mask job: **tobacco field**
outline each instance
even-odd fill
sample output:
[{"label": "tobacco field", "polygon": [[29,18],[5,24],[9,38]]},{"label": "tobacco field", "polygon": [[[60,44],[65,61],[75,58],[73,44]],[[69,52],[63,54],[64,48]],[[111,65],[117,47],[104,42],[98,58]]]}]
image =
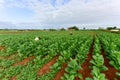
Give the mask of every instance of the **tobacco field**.
[{"label": "tobacco field", "polygon": [[[39,31],[13,32],[8,31],[4,32],[0,32],[0,80],[120,80],[120,34],[113,33],[102,31],[74,31],[73,30],[71,35],[70,33],[71,31]],[[37,36],[41,38],[37,41],[33,40]]]}]

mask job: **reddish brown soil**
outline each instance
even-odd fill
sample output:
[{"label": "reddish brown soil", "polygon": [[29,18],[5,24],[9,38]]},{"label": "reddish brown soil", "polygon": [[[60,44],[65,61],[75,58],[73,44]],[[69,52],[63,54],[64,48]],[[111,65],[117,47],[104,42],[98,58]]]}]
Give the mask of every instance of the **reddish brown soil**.
[{"label": "reddish brown soil", "polygon": [[0,50],[4,49],[4,47],[0,46]]},{"label": "reddish brown soil", "polygon": [[18,54],[14,54],[12,55],[11,55],[7,57],[0,56],[0,59],[5,59],[12,60],[13,58],[14,57]]},{"label": "reddish brown soil", "polygon": [[[92,78],[91,71],[92,70],[88,67],[91,66],[90,61],[92,59],[92,55],[94,48],[93,49],[94,43],[94,39],[93,42],[89,51],[88,56],[87,54],[88,57],[85,62],[82,66],[82,70],[78,71],[81,75],[82,73],[83,80],[85,80],[86,77],[88,77]],[[77,77],[75,77],[75,80],[81,80]]]},{"label": "reddish brown soil", "polygon": [[13,54],[7,57],[7,59],[11,60],[11,59],[17,55],[17,53]]},{"label": "reddish brown soil", "polygon": [[32,56],[30,57],[29,57],[20,62],[14,64],[13,66],[26,65],[27,63],[35,58],[36,57]]},{"label": "reddish brown soil", "polygon": [[50,72],[50,67],[57,61],[58,57],[59,56],[55,56],[51,61],[46,64],[38,71],[37,75],[40,76],[49,72]]},{"label": "reddish brown soil", "polygon": [[67,68],[67,64],[65,62],[62,67],[58,73],[56,74],[54,79],[52,80],[61,80],[61,77],[64,76],[65,72],[66,74],[65,68]]},{"label": "reddish brown soil", "polygon": [[9,80],[17,80],[16,76],[14,76]]},{"label": "reddish brown soil", "polygon": [[108,69],[109,70],[102,72],[107,76],[105,77],[109,80],[114,80],[114,78],[117,78],[116,74],[117,70],[112,66],[109,64],[109,61],[106,57],[105,52],[103,48],[101,48],[101,52],[104,58],[104,64]]},{"label": "reddish brown soil", "polygon": [[[4,47],[0,46],[0,50],[4,49]],[[5,57],[0,56],[0,59],[4,59]]]}]

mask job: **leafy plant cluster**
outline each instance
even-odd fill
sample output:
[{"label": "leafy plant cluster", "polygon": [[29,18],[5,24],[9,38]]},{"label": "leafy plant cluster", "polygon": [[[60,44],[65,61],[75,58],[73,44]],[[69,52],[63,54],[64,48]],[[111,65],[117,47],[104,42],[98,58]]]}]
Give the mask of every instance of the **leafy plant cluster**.
[{"label": "leafy plant cluster", "polygon": [[80,47],[77,51],[77,56],[76,54],[75,58],[72,59],[71,57],[70,62],[68,62],[68,67],[65,69],[66,73],[65,73],[63,78],[62,76],[62,80],[74,80],[76,76],[77,77],[80,79],[82,79],[82,75],[79,73],[77,72],[82,69],[81,65],[84,63],[87,57],[87,55],[89,51],[90,46],[92,39],[89,39],[85,41],[83,45],[82,43]]},{"label": "leafy plant cluster", "polygon": [[[81,64],[85,61],[86,57],[87,56],[83,56],[86,55],[87,54],[92,40],[92,37],[89,36],[83,36],[80,38],[78,37],[74,38],[73,38],[67,43],[72,45],[69,45],[67,49],[65,49],[61,52],[57,61],[51,68],[51,71],[47,74],[40,76],[40,78],[38,79],[42,80],[46,79],[44,80],[52,80],[55,76],[55,74],[63,68],[65,67],[63,66],[64,64],[68,64],[67,67],[68,68],[65,68],[65,71],[68,73],[63,75],[65,76],[61,78],[64,80],[69,80],[70,78],[70,77],[74,80],[73,77],[75,78],[75,77],[79,76],[81,79],[82,75],[78,74],[78,72],[76,72],[82,68],[80,68],[80,64]],[[65,42],[61,43],[61,45],[66,43],[67,42],[63,43]],[[89,39],[87,38],[89,37]],[[83,53],[84,55],[82,55]],[[86,47],[87,46],[89,47]],[[76,68],[77,67],[79,68]],[[72,71],[69,71],[70,70]]]},{"label": "leafy plant cluster", "polygon": [[88,80],[108,80],[105,78],[105,74],[101,73],[103,71],[109,70],[108,69],[104,64],[104,60],[103,55],[99,54],[101,53],[100,50],[101,49],[100,46],[101,48],[99,40],[97,36],[95,36],[94,50],[93,54],[93,58],[90,62],[92,65],[92,70],[91,74],[93,75],[93,78],[85,78]]},{"label": "leafy plant cluster", "polygon": [[100,36],[99,36],[101,40],[106,53],[107,53],[107,55],[110,61],[109,64],[113,66],[116,70],[117,70],[119,71],[115,74],[120,78],[120,43],[119,45],[120,41],[120,35],[119,34],[107,33],[103,33],[101,34],[99,33]]},{"label": "leafy plant cluster", "polygon": [[[85,56],[87,53],[92,39],[91,35],[85,34],[82,33],[84,32],[77,32],[72,35],[69,35],[69,33],[59,32],[49,32],[49,35],[46,31],[45,33],[39,32],[35,33],[31,32],[33,33],[21,34],[14,34],[4,35],[0,35],[0,46],[4,46],[6,48],[0,51],[0,56],[4,57],[8,57],[12,55],[16,54],[16,57],[10,59],[10,60],[6,58],[7,59],[1,59],[0,62],[1,62],[0,69],[2,73],[0,73],[0,79],[7,80],[9,80],[11,77],[16,76],[18,80],[31,80],[38,79],[42,80],[43,77],[43,80],[48,80],[52,79],[55,75],[62,67],[63,63],[67,62],[71,59],[69,58],[73,59],[73,62],[75,62],[74,60],[76,57],[77,61],[77,66],[79,62],[82,62],[82,59],[84,59],[87,57]],[[52,72],[51,70],[48,74],[42,75],[39,79],[37,76],[37,72],[42,66],[50,61],[54,56],[59,56],[58,60],[57,61],[51,68]],[[29,62],[28,63],[26,66],[11,66],[17,62],[19,62],[26,58],[30,57],[31,56],[35,56],[35,59]],[[34,38],[36,35],[39,36],[37,35],[41,36],[41,39],[38,41],[34,41]],[[84,56],[81,55],[84,54]]]}]

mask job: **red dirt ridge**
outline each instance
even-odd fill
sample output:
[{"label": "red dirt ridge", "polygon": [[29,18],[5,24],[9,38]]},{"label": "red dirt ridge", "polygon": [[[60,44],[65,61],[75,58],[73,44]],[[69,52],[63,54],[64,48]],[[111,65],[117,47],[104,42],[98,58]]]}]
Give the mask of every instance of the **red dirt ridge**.
[{"label": "red dirt ridge", "polygon": [[67,64],[65,63],[64,63],[60,71],[56,74],[54,79],[52,80],[61,80],[61,77],[64,76],[65,72],[66,74],[65,68],[67,68]]},{"label": "red dirt ridge", "polygon": [[[89,51],[88,56],[87,54],[88,57],[85,62],[82,66],[82,70],[78,71],[81,75],[82,73],[83,80],[85,80],[86,77],[88,77],[92,78],[91,71],[92,70],[88,67],[91,66],[90,60],[92,59],[92,55],[94,48],[94,43],[95,39],[93,39],[93,41]],[[79,78],[75,77],[75,80],[81,80]]]},{"label": "red dirt ridge", "polygon": [[29,57],[25,59],[20,62],[14,64],[13,66],[26,65],[29,61],[34,59],[36,57],[32,56],[30,57]]},{"label": "red dirt ridge", "polygon": [[5,47],[0,46],[0,50],[1,50]]},{"label": "red dirt ridge", "polygon": [[59,56],[55,56],[50,62],[46,64],[38,71],[37,75],[40,76],[49,72],[50,72],[50,67],[57,61],[58,57]]},{"label": "red dirt ridge", "polygon": [[14,76],[9,80],[17,80],[16,76]]},{"label": "red dirt ridge", "polygon": [[17,53],[13,54],[7,57],[7,59],[11,60],[11,59],[17,55]]},{"label": "red dirt ridge", "polygon": [[[104,64],[108,69],[109,70],[102,72],[107,76],[105,77],[109,80],[114,80],[114,78],[117,78],[116,74],[117,70],[112,66],[109,64],[109,61],[106,57],[105,52],[103,48],[101,48],[101,52],[104,58]],[[119,79],[118,78],[118,80],[119,80]]]}]

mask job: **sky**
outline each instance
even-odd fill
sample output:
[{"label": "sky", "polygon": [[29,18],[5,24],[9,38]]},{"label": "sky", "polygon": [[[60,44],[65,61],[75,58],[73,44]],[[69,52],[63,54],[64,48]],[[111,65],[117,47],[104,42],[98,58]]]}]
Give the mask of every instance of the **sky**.
[{"label": "sky", "polygon": [[89,29],[96,29],[100,27],[104,27],[105,28],[111,26],[118,26],[116,27],[120,28],[120,0],[0,0],[0,29],[46,29],[53,28],[57,29],[64,28],[68,28],[68,27],[76,25],[77,26],[81,29],[84,27],[88,28]]}]

